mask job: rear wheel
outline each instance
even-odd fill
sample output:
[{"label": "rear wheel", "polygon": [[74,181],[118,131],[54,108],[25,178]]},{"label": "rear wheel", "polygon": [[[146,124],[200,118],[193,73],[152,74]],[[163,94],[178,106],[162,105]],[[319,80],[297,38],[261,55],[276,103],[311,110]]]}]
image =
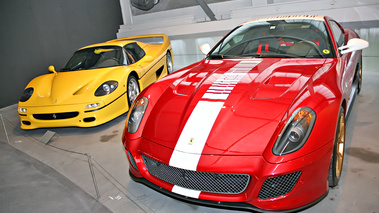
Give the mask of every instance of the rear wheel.
[{"label": "rear wheel", "polygon": [[357,81],[357,93],[359,94],[361,90],[362,84],[362,74],[363,76],[362,67],[362,58],[361,58],[358,65],[357,69],[356,78],[355,80]]},{"label": "rear wheel", "polygon": [[329,175],[328,179],[330,188],[331,187],[333,187],[337,186],[341,176],[342,169],[344,156],[345,140],[345,117],[344,110],[342,107],[339,112],[338,121],[335,139],[333,149],[332,157],[330,165]]},{"label": "rear wheel", "polygon": [[139,87],[137,78],[133,75],[131,75],[128,77],[127,86],[127,94],[129,107],[131,107],[131,105],[139,94],[140,93],[140,89]]},{"label": "rear wheel", "polygon": [[173,64],[171,56],[171,53],[169,52],[167,52],[166,57],[166,62],[167,74],[171,74],[173,71]]}]

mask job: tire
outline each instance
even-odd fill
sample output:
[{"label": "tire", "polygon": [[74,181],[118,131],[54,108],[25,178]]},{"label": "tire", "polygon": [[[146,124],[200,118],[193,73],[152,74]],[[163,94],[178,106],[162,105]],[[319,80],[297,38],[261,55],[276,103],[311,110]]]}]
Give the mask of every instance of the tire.
[{"label": "tire", "polygon": [[173,64],[171,54],[170,52],[167,52],[166,57],[166,66],[167,74],[169,74],[173,73]]},{"label": "tire", "polygon": [[329,181],[329,187],[333,187],[337,186],[341,176],[343,163],[345,146],[345,117],[344,110],[341,106],[341,108],[339,112],[336,134],[334,143],[333,147],[333,151],[330,165],[328,181]]},{"label": "tire", "polygon": [[362,56],[361,58],[358,65],[356,75],[356,79],[355,79],[357,82],[357,94],[359,94],[361,90],[362,86],[362,74],[363,76],[362,67]]},{"label": "tire", "polygon": [[139,94],[140,92],[140,90],[137,78],[133,75],[131,75],[128,77],[127,84],[127,95],[129,107],[131,107],[132,104]]}]

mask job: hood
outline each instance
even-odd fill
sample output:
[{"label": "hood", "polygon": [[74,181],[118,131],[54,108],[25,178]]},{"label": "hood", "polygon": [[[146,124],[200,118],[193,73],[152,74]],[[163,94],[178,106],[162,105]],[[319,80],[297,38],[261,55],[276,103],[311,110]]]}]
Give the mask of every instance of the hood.
[{"label": "hood", "polygon": [[66,104],[73,104],[86,103],[91,101],[91,97],[95,97],[94,94],[95,90],[107,79],[112,80],[118,80],[116,79],[109,79],[109,78],[114,70],[119,68],[116,67],[112,68],[108,68],[92,70],[87,70],[64,72],[53,73],[45,75],[38,77],[32,81],[30,86],[33,86],[35,89],[35,93],[39,95],[33,97],[35,102],[31,101],[29,103],[36,103],[40,106],[41,105],[49,106],[47,105]]},{"label": "hood", "polygon": [[[261,155],[272,137],[282,118],[293,101],[312,75],[323,66],[325,59],[312,60],[304,59],[253,59],[249,60],[204,60],[177,79],[161,96],[154,106],[143,129],[142,137],[166,147],[182,152],[188,153],[216,155]],[[191,147],[200,146],[197,150]]]}]

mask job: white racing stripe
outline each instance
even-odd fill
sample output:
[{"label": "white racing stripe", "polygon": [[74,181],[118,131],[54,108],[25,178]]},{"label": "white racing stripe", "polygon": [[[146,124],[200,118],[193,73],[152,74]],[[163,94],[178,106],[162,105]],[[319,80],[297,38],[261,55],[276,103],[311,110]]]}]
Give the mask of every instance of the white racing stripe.
[{"label": "white racing stripe", "polygon": [[217,117],[223,106],[224,102],[219,102],[199,101],[189,118],[181,134],[170,159],[169,165],[172,166],[184,169],[196,171],[196,168],[203,149],[210,132]]},{"label": "white racing stripe", "polygon": [[174,186],[171,191],[178,194],[188,197],[195,198],[199,198],[200,192],[202,191],[193,190],[185,188],[175,185]]},{"label": "white racing stripe", "polygon": [[[169,165],[179,168],[195,171],[197,170],[197,166],[209,135],[218,116],[224,105],[225,101],[239,82],[243,78],[257,65],[262,61],[260,60],[250,60],[248,61],[242,61],[220,76],[209,88],[195,107],[184,127],[169,161]],[[175,185],[171,191],[175,193],[190,197],[198,198],[201,191],[197,191],[183,188]]]},{"label": "white racing stripe", "polygon": [[221,101],[222,100],[226,100],[235,87],[240,81],[242,79],[251,71],[251,69],[261,62],[261,60],[250,60],[246,61],[242,61],[233,67],[222,75],[211,85],[201,99],[217,100]]}]

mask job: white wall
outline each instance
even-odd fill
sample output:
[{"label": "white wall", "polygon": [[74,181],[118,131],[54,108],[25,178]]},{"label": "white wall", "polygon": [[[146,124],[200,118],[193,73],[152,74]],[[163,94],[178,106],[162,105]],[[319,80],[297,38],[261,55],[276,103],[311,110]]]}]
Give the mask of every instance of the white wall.
[{"label": "white wall", "polygon": [[[379,31],[374,29],[379,27],[379,0],[233,0],[210,4],[208,5],[216,16],[217,21],[210,21],[205,13],[200,6],[196,6],[164,11],[135,16],[131,16],[129,0],[120,0],[123,13],[124,25],[120,26],[117,37],[125,37],[133,35],[157,33],[166,33],[170,38],[173,46],[174,56],[174,68],[177,69],[201,59],[203,55],[198,48],[202,42],[208,39],[208,43],[213,44],[229,31],[239,24],[252,19],[270,16],[300,14],[313,14],[330,16],[339,22],[355,29],[367,39],[371,44],[370,49],[364,51],[364,56],[369,59],[368,64],[379,57],[378,51],[378,43]],[[160,0],[163,1],[178,1],[176,0]]]},{"label": "white wall", "polygon": [[363,50],[363,70],[366,71],[379,71],[378,66],[379,68],[379,27],[375,28],[366,28],[356,29],[355,31],[359,34],[361,38],[367,40],[370,44],[369,48]]}]

